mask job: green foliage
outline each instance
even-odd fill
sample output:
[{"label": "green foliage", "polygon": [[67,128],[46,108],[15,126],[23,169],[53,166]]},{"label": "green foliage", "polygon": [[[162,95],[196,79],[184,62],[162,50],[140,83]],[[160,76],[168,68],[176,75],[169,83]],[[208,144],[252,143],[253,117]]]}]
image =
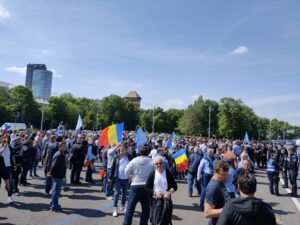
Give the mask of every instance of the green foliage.
[{"label": "green foliage", "polygon": [[[154,119],[154,131],[170,133],[174,131],[178,132],[182,134],[207,136],[209,124],[209,107],[212,107],[211,116],[211,135],[213,136],[237,139],[242,139],[247,131],[251,140],[252,138],[260,140],[271,139],[294,139],[300,137],[300,127],[291,125],[283,121],[258,117],[251,108],[245,105],[242,101],[231,98],[222,98],[219,103],[211,100],[204,100],[201,96],[191,105],[186,110],[170,109],[166,111],[159,107],[152,109],[144,110],[138,108],[133,104],[116,95],[111,95],[100,100],[84,98],[77,98],[68,92],[58,97],[51,97],[48,102],[45,108],[45,114],[44,129],[57,128],[58,124],[62,121],[67,129],[74,129],[76,125],[79,113],[83,119],[84,129],[95,130],[102,129],[114,123],[124,122],[126,130],[135,130],[138,124],[142,126],[147,132],[152,132]],[[0,87],[0,124],[7,122],[14,122],[16,118],[15,113],[19,112],[21,116],[17,122],[24,122],[38,128],[40,127],[42,106],[34,101],[31,90],[22,86],[17,86],[9,90]]]},{"label": "green foliage", "polygon": [[208,100],[204,100],[202,96],[201,96],[196,100],[195,100],[194,104],[189,106],[188,107],[183,116],[180,120],[179,123],[179,131],[182,133],[190,135],[201,135],[208,136],[209,120],[209,107],[211,107],[211,134],[217,135],[218,129],[217,131],[218,126],[217,119],[218,107],[218,103],[214,101]]}]

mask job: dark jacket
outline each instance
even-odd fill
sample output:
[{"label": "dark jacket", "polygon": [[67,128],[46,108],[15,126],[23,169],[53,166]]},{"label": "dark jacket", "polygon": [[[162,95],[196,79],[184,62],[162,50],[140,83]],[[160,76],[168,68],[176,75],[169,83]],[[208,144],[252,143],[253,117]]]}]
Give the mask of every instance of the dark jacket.
[{"label": "dark jacket", "polygon": [[201,160],[201,158],[200,154],[194,152],[190,154],[188,158],[188,172],[195,176],[197,175],[197,171]]},{"label": "dark jacket", "polygon": [[55,178],[64,178],[66,175],[66,167],[65,154],[60,151],[58,151],[54,154],[53,158],[52,167],[51,165],[50,174]]},{"label": "dark jacket", "polygon": [[23,154],[22,150],[22,146],[20,143],[19,145],[13,144],[14,145],[10,146],[11,151],[15,158],[15,161],[18,166],[20,166],[22,164],[23,160],[22,154]]},{"label": "dark jacket", "polygon": [[58,150],[58,144],[56,143],[48,143],[47,148],[46,164],[46,168],[45,166],[46,171],[50,171],[51,166],[52,168],[52,163],[54,155]]},{"label": "dark jacket", "polygon": [[[177,189],[177,184],[174,179],[172,175],[169,170],[164,170],[166,171],[166,175],[168,186],[167,191],[168,191],[172,188],[173,188],[175,192]],[[157,170],[155,170],[151,172],[147,180],[146,185],[146,186],[148,190],[152,194],[154,193],[154,189],[153,191],[154,186],[155,172]]]},{"label": "dark jacket", "polygon": [[70,159],[70,162],[81,162],[83,163],[85,159],[85,149],[83,144],[77,142],[72,145],[72,151]]},{"label": "dark jacket", "polygon": [[6,180],[9,178],[8,175],[7,171],[5,166],[4,159],[1,155],[0,158],[0,181],[2,177],[5,181]]},{"label": "dark jacket", "polygon": [[247,197],[245,198],[237,198],[228,200],[224,207],[221,215],[218,220],[217,225],[276,225],[276,222],[273,210],[271,206],[261,200],[254,197]]}]

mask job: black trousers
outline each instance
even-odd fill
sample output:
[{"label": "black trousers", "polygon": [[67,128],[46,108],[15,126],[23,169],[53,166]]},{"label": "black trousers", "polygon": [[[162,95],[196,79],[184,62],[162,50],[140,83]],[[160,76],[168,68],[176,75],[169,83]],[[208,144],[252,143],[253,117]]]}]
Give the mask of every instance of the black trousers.
[{"label": "black trousers", "polygon": [[279,186],[278,188],[279,182],[279,173],[277,172],[267,172],[268,176],[269,184],[270,193],[273,194],[279,195]]},{"label": "black trousers", "polygon": [[70,179],[71,183],[78,183],[80,178],[80,174],[82,170],[83,164],[82,162],[73,162],[72,165],[71,175]]},{"label": "black trousers", "polygon": [[289,179],[292,187],[292,196],[297,197],[297,181],[298,171],[292,170],[288,170]]}]

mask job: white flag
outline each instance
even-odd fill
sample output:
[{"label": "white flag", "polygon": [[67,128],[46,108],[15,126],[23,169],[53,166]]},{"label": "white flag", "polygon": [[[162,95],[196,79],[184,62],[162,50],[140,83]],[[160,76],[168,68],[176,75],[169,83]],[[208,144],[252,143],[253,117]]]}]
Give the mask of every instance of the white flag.
[{"label": "white flag", "polygon": [[80,128],[81,128],[83,124],[82,121],[81,117],[79,114],[78,119],[75,131],[79,132],[78,131],[80,132]]}]

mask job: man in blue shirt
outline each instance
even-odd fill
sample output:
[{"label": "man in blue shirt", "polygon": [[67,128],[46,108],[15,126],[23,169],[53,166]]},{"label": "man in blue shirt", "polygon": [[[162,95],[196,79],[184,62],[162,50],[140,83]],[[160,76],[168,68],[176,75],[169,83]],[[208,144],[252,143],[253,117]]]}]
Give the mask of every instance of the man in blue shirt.
[{"label": "man in blue shirt", "polygon": [[204,211],[204,202],[205,198],[206,188],[210,180],[213,175],[213,156],[214,150],[212,149],[208,149],[207,154],[201,159],[200,164],[198,168],[197,176],[197,180],[199,181],[201,180],[201,188],[200,207],[200,211]]}]

